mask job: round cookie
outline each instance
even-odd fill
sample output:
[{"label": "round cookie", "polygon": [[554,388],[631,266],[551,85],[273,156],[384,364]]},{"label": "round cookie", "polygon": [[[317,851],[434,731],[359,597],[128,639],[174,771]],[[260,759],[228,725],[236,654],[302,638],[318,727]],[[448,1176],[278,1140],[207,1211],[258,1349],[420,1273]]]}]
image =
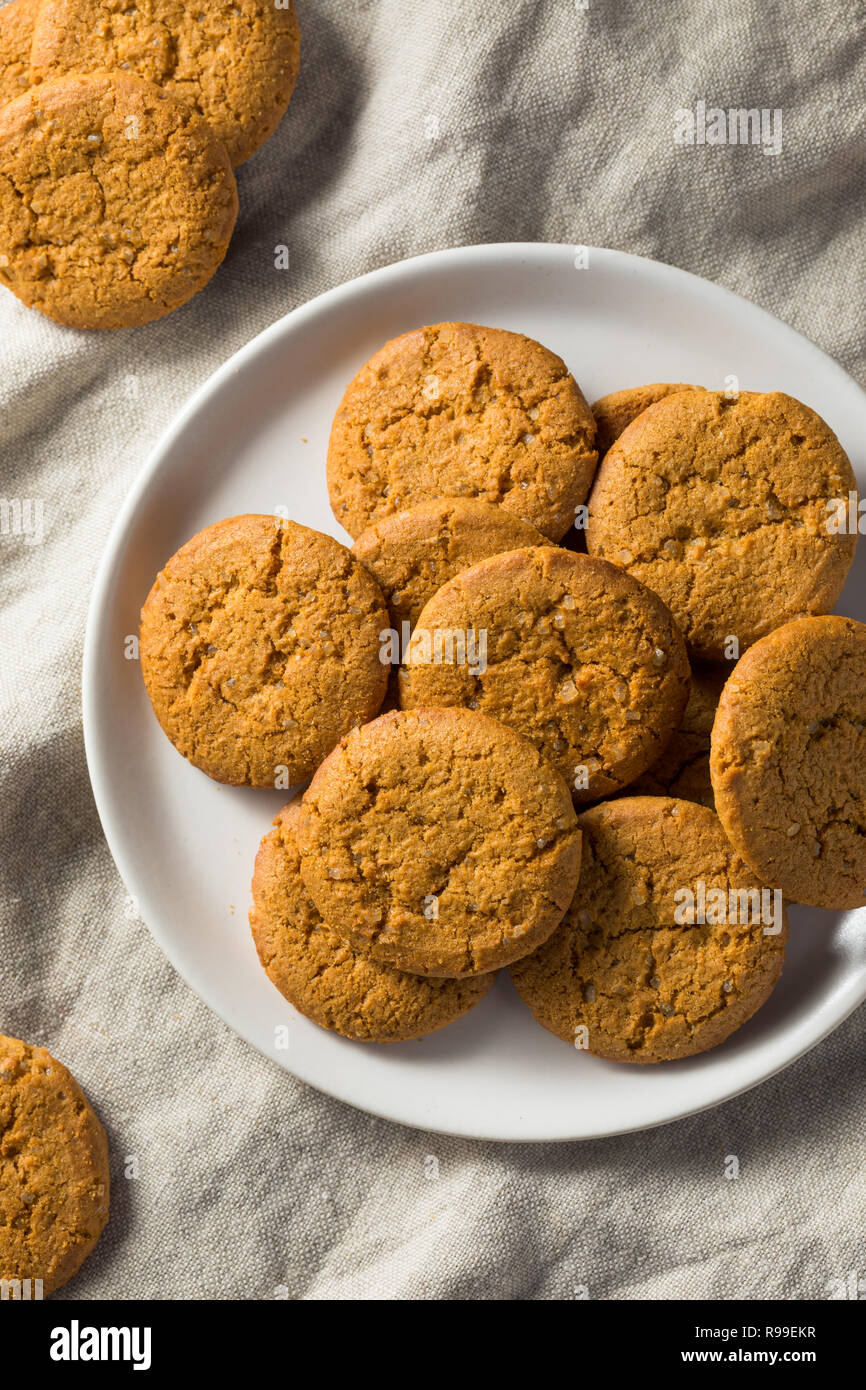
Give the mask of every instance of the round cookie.
[{"label": "round cookie", "polygon": [[754,870],[793,901],[824,908],[852,908],[866,905],[866,626],[844,617],[829,616],[794,620],[757,642],[740,660],[723,690],[712,731],[711,772],[717,810],[732,845]]},{"label": "round cookie", "polygon": [[591,409],[596,422],[597,432],[596,442],[600,460],[636,417],[651,405],[671,394],[689,390],[702,389],[682,383],[653,383],[647,385],[619,390],[608,394],[593,403]]},{"label": "round cookie", "polygon": [[328,925],[372,959],[414,974],[451,977],[485,974],[526,954],[546,939],[562,917],[578,879],[581,842],[568,790],[554,768],[524,739],[497,722],[465,710],[433,709],[388,714],[348,735],[319,769],[303,798],[298,834],[303,882]]},{"label": "round cookie", "polygon": [[422,610],[399,676],[402,707],[465,705],[507,723],[533,742],[560,771],[581,803],[619,791],[657,759],[681,719],[689,689],[689,668],[682,637],[661,600],[614,565],[550,546],[521,549],[486,559],[447,582]]},{"label": "round cookie", "polygon": [[378,582],[388,603],[393,626],[399,631],[404,620],[413,627],[422,608],[444,582],[485,557],[507,550],[544,544],[544,538],[535,527],[499,506],[467,498],[437,498],[384,518],[360,534],[351,550]]},{"label": "round cookie", "polygon": [[781,905],[732,852],[717,816],[705,807],[671,798],[629,797],[595,806],[578,817],[584,836],[584,860],[577,892],[562,924],[535,954],[510,967],[513,983],[539,1023],[564,1040],[599,1057],[630,1063],[652,1063],[689,1057],[722,1043],[766,1001],[782,971],[788,926]]},{"label": "round cookie", "polygon": [[42,1280],[42,1296],[47,1297],[76,1273],[96,1244],[108,1218],[110,1181],[107,1142],[104,1130],[77,1082],[66,1068],[41,1047],[31,1047],[18,1040],[0,1035],[0,1281],[30,1281],[30,1299],[40,1297],[34,1281]]},{"label": "round cookie", "polygon": [[30,52],[34,26],[41,0],[14,0],[0,9],[0,108],[30,88]]},{"label": "round cookie", "polygon": [[716,710],[723,686],[733,667],[731,663],[692,662],[689,697],[678,728],[658,760],[629,786],[626,795],[667,796],[696,802],[714,810],[714,802],[710,771],[710,738]]},{"label": "round cookie", "polygon": [[670,608],[694,655],[712,659],[726,656],[730,637],[737,637],[741,651],[769,631],[796,616],[826,612],[838,599],[854,553],[857,534],[833,534],[829,501],[846,498],[857,487],[850,462],[832,431],[814,411],[784,393],[742,393],[734,402],[721,393],[695,390],[669,395],[641,413],[608,451],[599,469],[589,502],[588,552],[617,563],[660,595]]},{"label": "round cookie", "polygon": [[424,978],[382,965],[357,950],[324,923],[302,882],[296,834],[301,805],[299,796],[282,809],[258,851],[252,885],[253,905],[249,920],[260,960],[273,984],[296,1009],[320,1026],[356,1040],[386,1043],[420,1038],[451,1023],[481,1001],[493,983],[496,973],[453,979]]},{"label": "round cookie", "polygon": [[561,359],[537,342],[517,333],[465,323],[445,323],[409,332],[389,342],[367,362],[348,387],[333,422],[328,453],[328,484],[333,514],[353,537],[383,518],[427,500],[444,496],[475,498],[497,505],[530,522],[549,539],[558,540],[573,522],[576,507],[585,501],[597,463],[594,420],[580,389]]},{"label": "round cookie", "polygon": [[71,75],[31,89],[0,110],[0,281],[23,301],[59,323],[76,328],[120,328],[153,321],[185,303],[210,280],[225,255],[237,213],[237,190],[226,153],[207,126],[182,103],[146,82],[123,72],[91,76]]},{"label": "round cookie", "polygon": [[140,652],[143,677],[157,718],[175,747],[196,766],[218,781],[262,787],[288,786],[306,779],[349,729],[375,716],[384,698],[389,667],[380,658],[380,634],[387,626],[387,610],[375,581],[339,542],[326,535],[274,516],[246,515],[218,522],[194,536],[170,560],[157,577],[142,610]]},{"label": "round cookie", "polygon": [[34,79],[50,79],[68,71],[125,70],[139,75],[182,101],[206,121],[225,146],[234,167],[246,160],[273,132],[288,107],[299,70],[300,32],[292,2],[278,6],[274,0],[209,0],[208,5],[191,6],[180,0],[125,0],[52,0],[42,6],[34,31],[31,60]]}]

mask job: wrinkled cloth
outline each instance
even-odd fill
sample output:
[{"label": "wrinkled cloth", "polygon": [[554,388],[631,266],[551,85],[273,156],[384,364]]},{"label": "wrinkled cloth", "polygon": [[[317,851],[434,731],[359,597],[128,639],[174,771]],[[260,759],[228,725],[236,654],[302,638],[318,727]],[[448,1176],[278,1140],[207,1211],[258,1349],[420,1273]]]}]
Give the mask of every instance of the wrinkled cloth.
[{"label": "wrinkled cloth", "polygon": [[[502,1145],[436,1137],[369,1117],[294,1080],[235,1036],[174,972],[142,924],[131,920],[91,797],[81,734],[80,671],[88,595],[112,521],[155,441],[186,399],[231,353],[286,312],[354,275],[413,254],[463,243],[531,240],[614,247],[675,264],[743,293],[810,337],[864,385],[866,305],[863,154],[866,59],[860,6],[824,0],[726,0],[709,7],[682,0],[493,0],[297,0],[303,35],[302,72],[290,111],[267,146],[239,171],[241,214],[227,260],[213,284],[182,311],[144,329],[89,335],[59,328],[0,291],[0,496],[41,501],[44,537],[1,535],[0,706],[3,770],[0,925],[0,1030],[46,1046],[71,1068],[95,1103],[111,1138],[113,1217],[95,1253],[58,1298],[509,1299],[827,1298],[829,1282],[866,1271],[863,1243],[866,1008],[776,1079],[714,1110],[647,1133],[576,1144]],[[698,104],[782,111],[782,150],[675,143],[676,113]],[[288,247],[290,270],[275,273],[275,246]],[[739,1156],[740,1179],[725,1180],[726,1156]]]}]

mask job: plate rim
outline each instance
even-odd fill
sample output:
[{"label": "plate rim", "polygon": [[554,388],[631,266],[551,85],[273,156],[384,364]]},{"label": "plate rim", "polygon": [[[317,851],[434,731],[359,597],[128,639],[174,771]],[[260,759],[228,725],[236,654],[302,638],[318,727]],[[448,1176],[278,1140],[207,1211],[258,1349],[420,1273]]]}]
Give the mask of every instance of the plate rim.
[{"label": "plate rim", "polygon": [[[444,261],[510,261],[520,256],[557,262],[563,251],[576,251],[576,242],[492,242],[448,247],[421,253],[365,272],[328,289],[283,314],[234,351],[194,389],[150,448],[110,527],[95,572],[87,608],[81,672],[82,727],[88,775],[102,831],[121,881],[131,894],[134,873],[110,826],[103,770],[97,751],[98,632],[118,554],[142,497],[169,467],[170,449],[206,403],[235,374],[287,332],[302,330],[304,321],[355,296],[363,288],[382,287],[404,275],[429,269]],[[142,917],[143,924],[186,986],[236,1035],[278,1069],[316,1090],[367,1114],[418,1131],[498,1143],[577,1143],[653,1129],[717,1108],[778,1075],[824,1041],[866,1000],[866,970],[859,984],[853,982],[842,987],[843,1010],[798,1048],[754,1078],[716,1098],[696,1106],[685,1102],[659,1118],[575,1135],[468,1132],[400,1117],[388,1109],[341,1093],[338,1076],[324,1085],[276,1059],[249,1033],[227,1019],[207,988],[192,983],[176,958],[173,945],[161,928]],[[731,305],[787,336],[806,357],[811,357],[860,395],[866,415],[866,393],[835,359],[792,326],[731,289],[669,263],[610,248],[582,246],[591,267],[594,257],[660,282],[690,280],[693,289],[729,300]]]}]

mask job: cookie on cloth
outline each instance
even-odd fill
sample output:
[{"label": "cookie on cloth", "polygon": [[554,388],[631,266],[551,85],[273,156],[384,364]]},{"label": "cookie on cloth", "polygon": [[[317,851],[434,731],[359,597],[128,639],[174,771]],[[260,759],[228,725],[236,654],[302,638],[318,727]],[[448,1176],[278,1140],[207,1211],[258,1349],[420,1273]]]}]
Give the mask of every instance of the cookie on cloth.
[{"label": "cookie on cloth", "polygon": [[142,79],[120,72],[88,76],[70,75],[33,88],[0,110],[0,281],[25,303],[65,326],[85,329],[130,327],[157,319],[184,304],[211,279],[224,257],[237,215],[237,190],[226,152],[205,123],[180,102]]},{"label": "cookie on cloth", "polygon": [[175,96],[206,121],[227,150],[234,167],[246,160],[273,132],[288,107],[299,71],[300,31],[291,0],[282,5],[273,0],[211,0],[199,6],[173,0],[52,0],[41,7],[33,36],[31,58],[34,80],[50,79],[68,71],[120,70],[135,73]]},{"label": "cookie on cloth", "polygon": [[510,968],[516,989],[539,1023],[565,1041],[596,1056],[627,1063],[653,1063],[690,1057],[724,1042],[766,1002],[782,971],[788,928],[781,904],[731,849],[717,815],[701,805],[669,798],[627,797],[595,806],[578,817],[584,840],[584,859],[577,891],[562,924],[539,950]]},{"label": "cookie on cloth", "polygon": [[680,721],[689,690],[689,667],[681,635],[661,599],[616,566],[559,548],[548,546],[519,549],[485,559],[446,583],[422,609],[399,676],[402,707],[465,706],[507,723],[532,742],[558,768],[580,802],[592,801],[619,791],[657,760]]},{"label": "cookie on cloth", "polygon": [[866,905],[866,626],[843,616],[824,616],[794,620],[761,639],[741,658],[722,692],[712,731],[711,772],[717,810],[732,845],[754,870],[795,902],[838,910]]},{"label": "cookie on cloth", "polygon": [[544,538],[535,527],[499,506],[467,498],[437,498],[386,517],[361,533],[351,550],[378,582],[388,603],[393,626],[399,631],[404,620],[413,627],[425,603],[446,580],[485,557],[508,550],[544,543]]},{"label": "cookie on cloth", "polygon": [[574,521],[576,507],[585,501],[596,467],[595,422],[578,385],[561,358],[537,342],[515,332],[458,322],[426,326],[389,341],[365,364],[347,388],[332,425],[327,465],[331,506],[338,521],[355,539],[368,527],[394,513],[441,496],[475,498],[497,505],[531,523],[548,538],[557,541]]},{"label": "cookie on cloth", "polygon": [[166,734],[181,754],[217,781],[265,787],[294,785],[308,777],[348,730],[375,716],[385,695],[389,666],[380,659],[380,634],[387,626],[387,608],[374,580],[344,546],[328,535],[274,516],[245,515],[220,521],[194,536],[171,558],[156,579],[142,609],[140,647],[142,673],[153,708]]},{"label": "cookie on cloth", "polygon": [[740,651],[793,617],[827,612],[837,601],[853,558],[857,535],[836,532],[831,504],[857,490],[850,462],[832,431],[813,410],[783,392],[741,393],[735,401],[718,392],[694,390],[669,395],[642,412],[626,429],[602,461],[589,499],[588,553],[615,562],[660,595],[671,610],[694,656],[718,660],[730,654],[730,639],[736,637]]},{"label": "cookie on cloth", "polygon": [[0,108],[30,87],[30,53],[34,26],[41,0],[13,0],[0,9]]},{"label": "cookie on cloth", "polygon": [[486,974],[536,948],[558,924],[572,896],[580,869],[580,839],[568,790],[557,772],[525,739],[498,722],[464,709],[394,711],[350,733],[320,767],[303,799],[298,835],[303,883],[329,927],[374,960],[415,974],[456,978]]},{"label": "cookie on cloth", "polygon": [[75,1274],[96,1244],[108,1219],[110,1182],[107,1139],[102,1126],[74,1077],[42,1047],[32,1047],[16,1039],[0,1035],[0,1281],[30,1281],[30,1299],[39,1297],[35,1281],[42,1281],[42,1295],[47,1297]]},{"label": "cookie on cloth", "polygon": [[295,836],[302,803],[298,796],[283,808],[258,850],[252,884],[253,904],[249,919],[259,958],[273,984],[295,1008],[318,1025],[357,1040],[385,1043],[419,1038],[446,1026],[475,1006],[491,987],[496,973],[453,979],[424,978],[382,965],[357,950],[324,922],[300,879],[300,859]]}]

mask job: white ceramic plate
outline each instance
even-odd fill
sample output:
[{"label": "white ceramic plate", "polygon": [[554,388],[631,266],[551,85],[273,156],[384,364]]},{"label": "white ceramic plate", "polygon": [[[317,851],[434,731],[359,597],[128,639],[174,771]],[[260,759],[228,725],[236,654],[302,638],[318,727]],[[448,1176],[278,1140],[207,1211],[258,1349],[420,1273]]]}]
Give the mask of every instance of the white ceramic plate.
[{"label": "white ceramic plate", "polygon": [[[114,526],[92,596],[84,663],[84,725],[90,773],[105,833],[122,876],[157,941],[186,980],[238,1033],[286,1069],[322,1090],[378,1115],[433,1130],[500,1140],[561,1140],[604,1135],[660,1124],[721,1102],[772,1075],[828,1034],[866,995],[866,910],[844,915],[794,908],[789,956],[781,983],[761,1012],[725,1045],[694,1060],[645,1069],[597,1061],[559,1041],[536,1024],[503,975],[479,1007],[452,1027],[421,1041],[388,1047],[354,1044],[308,1023],[280,997],[258,963],[246,921],[255,848],[286,795],[217,785],[184,761],[161,733],[147,701],[137,661],[124,659],[124,638],[137,632],[140,607],[156,571],[198,529],[238,512],[279,512],[348,541],[328,507],[324,464],[330,423],[348,379],[387,338],[428,322],[463,319],[525,332],[562,355],[590,400],[615,388],[659,380],[690,381],[721,389],[732,374],[744,388],[784,389],[815,407],[836,431],[866,484],[866,397],[835,363],[795,332],[744,300],[677,269],[612,251],[590,249],[588,268],[576,268],[574,247],[507,243],[437,252],[374,272],[323,295],[279,321],[234,356],[198,391],[151,456]],[[866,620],[866,544],[845,590],[841,611]],[[288,1027],[288,1048],[276,1047],[277,1025]]]}]

